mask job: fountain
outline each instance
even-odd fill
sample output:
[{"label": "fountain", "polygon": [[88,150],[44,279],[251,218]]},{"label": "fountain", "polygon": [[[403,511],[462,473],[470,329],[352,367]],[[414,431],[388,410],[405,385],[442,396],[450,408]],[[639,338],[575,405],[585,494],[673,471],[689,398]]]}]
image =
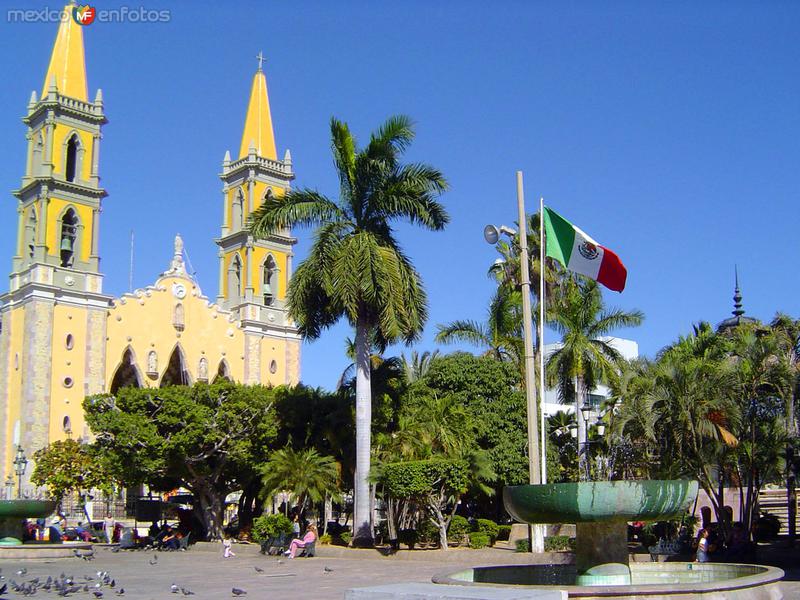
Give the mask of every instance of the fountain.
[{"label": "fountain", "polygon": [[627,522],[637,520],[662,520],[681,516],[695,499],[698,491],[697,481],[609,481],[513,486],[504,488],[504,503],[507,511],[520,523],[576,523],[575,565],[535,565],[479,567],[434,577],[434,583],[482,586],[527,586],[542,590],[564,590],[570,598],[637,598],[646,596],[650,599],[693,596],[701,598],[758,599],[782,599],[779,583],[784,574],[780,569],[755,565],[675,562],[630,563],[627,542]]},{"label": "fountain", "polygon": [[29,499],[18,499],[16,500],[0,500],[0,558],[15,558],[19,559],[36,558],[62,558],[73,557],[74,549],[91,549],[91,543],[49,543],[33,542],[23,544],[24,522],[25,518],[42,518],[52,514],[56,507],[56,501]]}]

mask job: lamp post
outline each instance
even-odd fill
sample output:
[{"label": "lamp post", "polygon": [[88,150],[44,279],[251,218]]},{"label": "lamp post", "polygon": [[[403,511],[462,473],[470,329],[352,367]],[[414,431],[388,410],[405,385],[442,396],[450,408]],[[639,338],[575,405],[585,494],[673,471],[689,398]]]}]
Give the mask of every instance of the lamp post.
[{"label": "lamp post", "polygon": [[12,475],[8,473],[5,483],[5,498],[10,500],[12,498],[14,485],[14,479]]},{"label": "lamp post", "polygon": [[[581,418],[584,420],[584,439],[580,441],[579,454],[583,460],[584,473],[583,474],[585,481],[591,481],[591,464],[589,454],[590,447],[593,441],[589,439],[589,422],[593,409],[592,405],[587,402],[580,407]],[[605,424],[599,415],[595,424],[597,434],[602,437],[605,432]],[[574,437],[577,437],[577,426],[574,432]]]},{"label": "lamp post", "polygon": [[26,470],[28,462],[23,449],[21,445],[17,445],[17,452],[13,463],[18,480],[17,498],[21,498],[22,492],[22,478]]},{"label": "lamp post", "polygon": [[[540,466],[537,411],[532,327],[531,286],[529,271],[529,258],[527,242],[527,217],[525,211],[522,172],[518,170],[516,174],[520,253],[520,281],[522,296],[525,380],[527,407],[527,427],[529,470],[529,484],[540,484],[542,480]],[[497,244],[501,233],[513,238],[516,233],[514,229],[504,226],[487,225],[484,229],[484,238],[491,245]],[[543,535],[538,526],[534,529],[529,527],[530,546],[532,551],[543,551],[544,547]]]}]

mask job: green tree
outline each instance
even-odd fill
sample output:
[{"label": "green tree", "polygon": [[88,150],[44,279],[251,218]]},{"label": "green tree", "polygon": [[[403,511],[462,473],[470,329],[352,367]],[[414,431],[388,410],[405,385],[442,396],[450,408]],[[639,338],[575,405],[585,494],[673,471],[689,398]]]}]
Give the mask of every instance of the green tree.
[{"label": "green tree", "polygon": [[289,313],[306,339],[313,339],[344,316],[356,331],[356,462],[354,527],[356,543],[371,543],[372,537],[368,475],[370,468],[371,427],[370,342],[374,341],[380,350],[400,339],[410,343],[417,339],[427,318],[427,301],[420,277],[396,240],[391,223],[401,220],[432,230],[442,230],[448,221],[446,212],[436,199],[448,187],[440,171],[423,164],[401,164],[400,158],[414,137],[411,121],[402,115],[388,119],[372,136],[366,147],[359,150],[349,127],[336,119],[331,120],[332,152],[340,184],[338,203],[311,189],[293,190],[280,199],[265,202],[252,216],[249,227],[255,237],[263,238],[280,229],[295,226],[318,227],[308,258],[299,266],[291,281],[288,292]]},{"label": "green tree", "polygon": [[406,357],[405,354],[401,354],[402,366],[406,384],[410,385],[423,378],[427,375],[432,363],[436,360],[439,355],[439,349],[432,352],[426,351],[419,353],[415,350],[411,351],[410,357]]},{"label": "green tree", "polygon": [[[576,415],[588,398],[588,393],[601,383],[611,380],[619,369],[622,357],[612,344],[608,336],[616,329],[641,325],[644,315],[638,310],[628,312],[618,309],[606,309],[597,282],[582,278],[572,278],[564,285],[551,307],[550,325],[561,335],[561,346],[547,359],[546,374],[548,386],[557,387],[560,400],[565,403],[574,403]],[[578,419],[578,440],[585,440],[586,433],[584,419]],[[587,456],[581,452],[579,470],[583,474]]]},{"label": "green tree", "polygon": [[156,489],[169,489],[184,485],[196,498],[195,512],[206,528],[209,539],[219,539],[222,534],[224,499],[227,494],[245,486],[258,475],[257,466],[263,461],[276,432],[273,404],[274,390],[261,386],[244,386],[223,381],[212,385],[176,386],[157,389],[122,388],[114,395],[105,394],[87,397],[83,403],[87,422],[96,436],[96,445],[113,473],[127,485],[147,483]]},{"label": "green tree", "polygon": [[109,472],[93,446],[83,445],[72,439],[54,441],[54,442],[34,453],[35,467],[30,479],[36,486],[47,486],[50,496],[60,505],[65,495],[70,492],[87,491],[94,488],[110,494],[116,481]]},{"label": "green tree", "polygon": [[339,468],[335,460],[329,456],[322,456],[313,448],[297,451],[290,448],[283,448],[272,453],[269,459],[261,469],[264,494],[270,496],[282,491],[288,491],[294,496],[301,511],[305,510],[309,501],[312,505],[321,502],[327,498],[337,496],[339,491]]}]

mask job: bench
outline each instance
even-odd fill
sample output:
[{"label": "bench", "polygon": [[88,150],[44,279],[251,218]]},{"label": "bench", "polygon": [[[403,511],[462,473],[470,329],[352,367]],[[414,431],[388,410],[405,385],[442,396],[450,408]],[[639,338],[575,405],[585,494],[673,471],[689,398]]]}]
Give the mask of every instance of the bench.
[{"label": "bench", "polygon": [[311,542],[300,548],[300,550],[297,556],[302,557],[310,558],[315,556],[315,551],[316,541]]}]

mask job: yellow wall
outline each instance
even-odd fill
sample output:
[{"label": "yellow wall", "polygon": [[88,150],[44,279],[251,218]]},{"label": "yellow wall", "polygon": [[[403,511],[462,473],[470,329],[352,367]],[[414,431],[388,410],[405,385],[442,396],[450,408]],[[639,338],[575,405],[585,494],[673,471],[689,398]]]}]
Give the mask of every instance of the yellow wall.
[{"label": "yellow wall", "polygon": [[[126,295],[124,304],[118,298],[109,313],[107,336],[106,386],[108,390],[127,346],[132,348],[138,366],[148,386],[158,387],[177,343],[181,345],[186,361],[185,365],[193,380],[197,380],[200,357],[205,357],[208,363],[208,380],[212,381],[223,358],[227,361],[231,377],[237,381],[242,381],[244,376],[244,334],[235,321],[230,323],[228,312],[209,305],[207,299],[199,296],[200,291],[196,284],[183,277],[164,277],[157,282],[157,286],[137,291],[134,296]],[[183,303],[185,315],[185,329],[178,332],[173,326],[174,307],[179,302]],[[155,349],[158,357],[158,377],[152,378],[146,375],[148,353]],[[175,283],[185,285],[187,294],[181,301],[174,296],[172,290]]]},{"label": "yellow wall", "polygon": [[60,256],[60,240],[61,230],[59,226],[59,218],[68,205],[74,207],[78,215],[82,228],[80,232],[80,245],[78,258],[82,261],[88,261],[91,249],[93,209],[89,206],[76,203],[53,197],[48,204],[47,219],[46,243],[48,247],[48,253],[55,256]]},{"label": "yellow wall", "polygon": [[[50,390],[51,400],[49,435],[50,441],[66,438],[63,428],[63,418],[69,415],[74,439],[84,434],[84,421],[82,403],[85,396],[84,382],[86,370],[85,357],[87,343],[86,320],[86,313],[84,309],[57,303],[54,308],[52,331],[52,369]],[[68,349],[66,343],[67,335],[73,335],[72,350]],[[64,384],[67,377],[71,378],[72,384],[68,387]]]},{"label": "yellow wall", "polygon": [[91,166],[93,151],[93,134],[80,128],[58,123],[55,125],[53,135],[52,158],[55,176],[63,178],[65,175],[65,170],[66,162],[65,158],[66,142],[68,138],[73,132],[77,132],[80,138],[81,147],[84,149],[83,160],[81,167],[80,178],[84,181],[88,181],[91,171]]},{"label": "yellow wall", "polygon": [[[6,396],[8,404],[7,413],[8,417],[7,429],[4,433],[6,441],[6,447],[11,448],[14,440],[13,436],[15,425],[21,418],[21,410],[20,401],[21,397],[23,346],[24,308],[18,307],[11,310],[10,319],[10,328],[11,335],[9,351],[9,385]],[[4,473],[13,473],[13,452],[6,452],[7,460],[4,466]],[[8,331],[3,333],[7,335]]]}]

